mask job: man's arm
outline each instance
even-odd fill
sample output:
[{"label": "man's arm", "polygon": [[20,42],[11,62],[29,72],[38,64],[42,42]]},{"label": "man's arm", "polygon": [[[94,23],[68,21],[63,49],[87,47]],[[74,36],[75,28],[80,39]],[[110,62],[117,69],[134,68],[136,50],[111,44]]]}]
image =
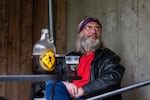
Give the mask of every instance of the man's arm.
[{"label": "man's arm", "polygon": [[97,78],[88,84],[84,86],[83,87],[85,93],[87,94],[92,93],[97,91],[101,92],[100,91],[102,92],[108,90],[106,89],[110,90],[109,89],[119,85],[121,84],[121,82],[123,75],[124,71],[124,67],[123,66],[119,64],[119,61],[117,56],[115,56],[110,59],[105,61],[103,68],[101,72],[98,76],[94,76],[96,77],[97,77]]}]

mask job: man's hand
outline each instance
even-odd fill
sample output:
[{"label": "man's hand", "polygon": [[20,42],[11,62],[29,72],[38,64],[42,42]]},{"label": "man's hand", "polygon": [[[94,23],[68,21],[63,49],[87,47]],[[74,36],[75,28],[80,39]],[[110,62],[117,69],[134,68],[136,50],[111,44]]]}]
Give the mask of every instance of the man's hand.
[{"label": "man's hand", "polygon": [[74,98],[78,98],[84,95],[84,92],[82,88],[77,88],[76,85],[75,85],[72,83],[67,82],[63,82],[66,87],[68,92],[70,96],[70,97]]},{"label": "man's hand", "polygon": [[84,95],[84,92],[82,88],[78,88],[78,92],[79,93],[75,94],[74,98],[78,98]]},{"label": "man's hand", "polygon": [[76,85],[73,84],[68,82],[63,82],[66,87],[68,92],[71,98],[72,96],[74,98],[77,93],[78,93],[78,89],[77,89]]}]

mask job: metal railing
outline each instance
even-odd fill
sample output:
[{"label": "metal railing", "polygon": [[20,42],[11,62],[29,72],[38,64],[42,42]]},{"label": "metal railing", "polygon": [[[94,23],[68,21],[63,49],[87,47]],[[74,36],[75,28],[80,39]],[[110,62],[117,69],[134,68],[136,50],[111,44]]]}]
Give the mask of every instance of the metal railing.
[{"label": "metal railing", "polygon": [[150,80],[145,80],[147,81],[140,82],[132,85],[126,86],[128,87],[124,87],[120,89],[119,89],[109,92],[103,94],[93,97],[86,99],[87,100],[92,100],[101,99],[112,96],[117,94],[121,94],[121,93],[135,89],[145,86],[150,85]]},{"label": "metal railing", "polygon": [[[52,80],[56,80],[69,79],[69,77],[63,76],[65,77],[61,77],[61,78],[54,75],[55,76],[51,75],[0,75],[0,81],[10,82],[25,81],[33,82],[36,81],[43,81]],[[109,92],[93,97],[86,99],[87,100],[92,100],[101,99],[115,95],[120,94],[124,92],[125,92],[135,89],[149,85],[150,85],[150,80],[145,80],[147,81],[144,81],[134,84],[124,87],[120,89],[119,89]],[[78,77],[77,78],[78,80]]]},{"label": "metal railing", "polygon": [[77,80],[81,79],[81,76],[68,76],[64,75],[60,76],[54,75],[45,75],[47,74],[43,75],[38,74],[40,75],[35,74],[37,75],[0,75],[0,82],[26,82],[24,81],[29,82],[35,82],[44,81],[55,80],[59,81],[66,80]]}]

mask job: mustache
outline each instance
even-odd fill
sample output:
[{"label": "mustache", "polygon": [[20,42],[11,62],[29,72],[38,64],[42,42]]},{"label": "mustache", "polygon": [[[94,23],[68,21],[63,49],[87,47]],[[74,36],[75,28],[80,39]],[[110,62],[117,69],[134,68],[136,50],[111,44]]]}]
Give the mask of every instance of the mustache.
[{"label": "mustache", "polygon": [[96,35],[90,35],[84,36],[81,34],[80,33],[79,37],[84,40],[85,40],[93,36],[97,39],[98,39],[101,38]]}]

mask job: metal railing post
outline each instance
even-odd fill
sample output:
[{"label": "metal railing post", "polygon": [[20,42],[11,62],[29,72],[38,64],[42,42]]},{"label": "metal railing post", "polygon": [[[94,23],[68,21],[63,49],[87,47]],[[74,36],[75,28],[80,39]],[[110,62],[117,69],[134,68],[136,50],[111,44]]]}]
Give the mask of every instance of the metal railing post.
[{"label": "metal railing post", "polygon": [[53,22],[54,18],[54,14],[53,16],[54,12],[54,1],[52,0],[48,0],[48,20],[49,22],[48,23],[50,36],[50,40],[54,43],[54,20]]}]

